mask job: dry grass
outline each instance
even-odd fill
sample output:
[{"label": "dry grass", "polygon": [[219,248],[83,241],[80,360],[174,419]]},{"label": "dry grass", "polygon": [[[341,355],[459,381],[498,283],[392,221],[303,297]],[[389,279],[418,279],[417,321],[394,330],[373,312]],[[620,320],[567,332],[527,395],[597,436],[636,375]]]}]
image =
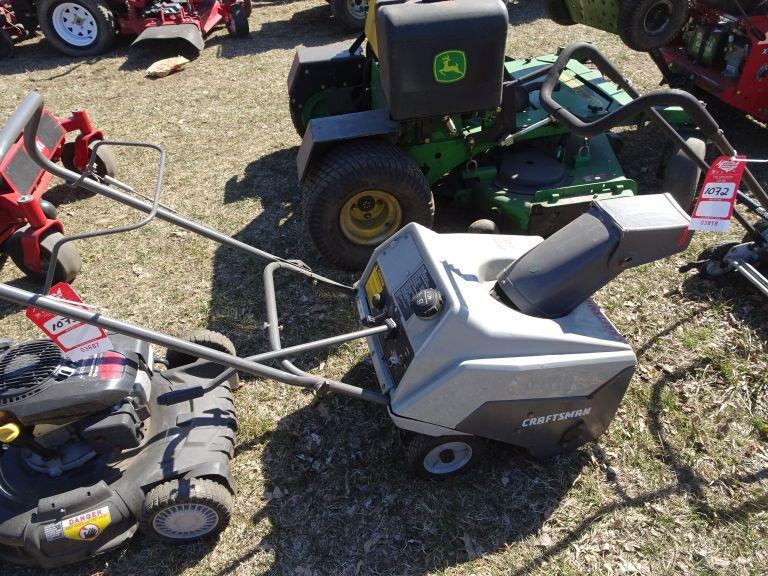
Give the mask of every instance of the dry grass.
[{"label": "dry grass", "polygon": [[[759,574],[768,564],[766,539],[768,456],[766,449],[766,302],[740,281],[718,284],[678,275],[676,267],[719,238],[699,236],[687,254],[628,273],[599,294],[599,301],[639,351],[640,367],[614,423],[600,441],[572,454],[538,463],[511,451],[499,450],[475,473],[454,482],[434,484],[415,481],[404,470],[392,426],[382,410],[336,397],[314,403],[308,395],[268,382],[253,381],[239,393],[240,445],[233,466],[239,485],[234,521],[217,543],[178,548],[161,546],[139,535],[123,550],[68,569],[69,574],[307,575],[338,574],[444,575],[572,574]],[[129,56],[126,42],[104,58],[70,61],[38,40],[22,44],[15,59],[1,64],[0,117],[6,117],[29,89],[42,90],[52,111],[62,114],[73,107],[86,107],[110,137],[162,143],[170,153],[164,202],[199,220],[280,254],[300,256],[327,272],[308,248],[296,211],[299,192],[293,164],[298,143],[287,114],[285,81],[295,44],[315,45],[340,39],[322,0],[255,2],[249,39],[232,41],[222,30],[214,34],[207,49],[181,74],[152,82],[142,72],[158,54],[145,51]],[[228,333],[244,353],[265,348],[259,263],[159,223],[126,237],[83,243],[85,269],[76,286],[86,299],[119,317],[176,333],[205,325]],[[654,89],[660,77],[646,57],[628,51],[610,36],[580,27],[562,29],[544,20],[538,3],[529,0],[511,5],[510,55],[545,53],[576,39],[592,39],[611,56],[641,90]],[[303,284],[286,282],[282,286],[285,339],[294,342],[325,333],[354,328],[352,308]],[[66,228],[74,232],[132,216],[103,200],[57,192]],[[313,370],[375,386],[362,346],[348,346],[305,360]],[[658,159],[654,134],[628,132],[624,161],[630,175],[652,188]],[[766,131],[750,121],[728,114],[722,122],[741,152],[768,157]],[[150,159],[123,156],[120,177],[149,191],[152,174]],[[20,339],[36,334],[19,311],[2,306],[2,334]],[[13,266],[5,266],[1,279],[27,286]],[[443,211],[440,228],[461,227]],[[33,573],[1,566],[3,574]]]}]

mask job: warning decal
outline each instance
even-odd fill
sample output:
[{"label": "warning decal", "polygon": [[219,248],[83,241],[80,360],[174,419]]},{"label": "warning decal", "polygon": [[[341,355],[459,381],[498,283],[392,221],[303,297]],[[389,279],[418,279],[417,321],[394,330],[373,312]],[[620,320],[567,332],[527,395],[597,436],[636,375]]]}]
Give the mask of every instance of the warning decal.
[{"label": "warning decal", "polygon": [[108,505],[98,509],[90,511],[62,521],[61,526],[63,531],[64,537],[71,540],[88,541],[96,539],[111,523],[111,517]]}]

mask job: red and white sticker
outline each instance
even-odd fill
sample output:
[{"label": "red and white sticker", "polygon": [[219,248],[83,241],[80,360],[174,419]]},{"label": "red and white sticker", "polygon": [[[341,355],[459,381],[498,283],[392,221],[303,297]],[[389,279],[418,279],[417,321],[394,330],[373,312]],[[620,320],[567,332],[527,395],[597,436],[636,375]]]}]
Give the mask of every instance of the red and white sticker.
[{"label": "red and white sticker", "polygon": [[725,156],[721,156],[712,163],[701,190],[691,219],[690,230],[707,231],[722,233],[728,232],[741,179],[746,166],[746,156],[739,156],[732,158]]},{"label": "red and white sticker", "polygon": [[[113,346],[106,332],[101,328],[89,325],[81,321],[74,320],[32,307],[28,307],[26,313],[27,317],[37,326],[73,361],[78,361],[96,354],[112,350]],[[82,300],[70,285],[64,282],[60,282],[52,287],[49,293],[53,297],[75,303],[82,303]]]}]

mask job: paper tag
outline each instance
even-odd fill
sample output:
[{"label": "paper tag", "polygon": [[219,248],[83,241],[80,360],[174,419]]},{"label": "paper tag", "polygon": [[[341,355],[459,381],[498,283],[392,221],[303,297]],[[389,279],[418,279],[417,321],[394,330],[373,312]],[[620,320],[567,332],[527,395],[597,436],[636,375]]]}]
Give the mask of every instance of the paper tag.
[{"label": "paper tag", "polygon": [[[106,332],[102,329],[77,320],[74,320],[32,307],[28,307],[26,313],[27,317],[36,325],[73,361],[78,361],[96,354],[112,350],[113,346]],[[49,293],[53,297],[76,303],[82,303],[82,300],[70,285],[64,282],[60,282],[52,287]]]},{"label": "paper tag", "polygon": [[741,179],[746,166],[746,156],[740,156],[733,158],[721,156],[712,163],[701,190],[693,213],[689,230],[707,231],[723,233],[728,232]]}]

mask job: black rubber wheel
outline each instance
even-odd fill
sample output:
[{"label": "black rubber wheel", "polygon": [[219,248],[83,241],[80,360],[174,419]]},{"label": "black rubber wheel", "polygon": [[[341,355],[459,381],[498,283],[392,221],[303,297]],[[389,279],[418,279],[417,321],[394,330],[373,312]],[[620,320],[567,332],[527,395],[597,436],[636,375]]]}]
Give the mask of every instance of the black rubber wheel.
[{"label": "black rubber wheel", "polygon": [[[94,166],[94,170],[97,176],[101,178],[105,176],[115,177],[117,170],[117,162],[109,146],[99,146],[96,150],[96,160]],[[75,146],[75,142],[68,142],[63,145],[60,157],[61,164],[66,168],[77,173],[83,172],[74,165]],[[88,146],[92,153],[95,142],[93,142]]]},{"label": "black rubber wheel", "polygon": [[[64,236],[58,232],[50,232],[43,237],[40,243],[41,263],[41,272],[33,271],[24,264],[23,251],[21,239],[28,226],[26,226],[16,231],[6,242],[4,250],[22,272],[30,278],[38,282],[43,282],[46,277],[47,271],[55,244]],[[60,248],[55,266],[55,270],[53,279],[54,283],[63,282],[71,283],[82,269],[82,259],[73,242],[68,242]]]},{"label": "black rubber wheel", "polygon": [[619,10],[618,25],[619,35],[625,44],[635,50],[646,52],[660,48],[674,39],[681,30],[688,16],[690,0],[623,0]]},{"label": "black rubber wheel", "polygon": [[414,160],[399,148],[382,140],[359,140],[339,145],[314,162],[304,181],[303,215],[306,229],[316,248],[329,263],[348,270],[359,270],[366,265],[375,247],[407,223],[415,222],[431,228],[434,217],[434,200],[426,178]]},{"label": "black rubber wheel", "polygon": [[104,0],[39,0],[37,7],[37,14],[40,27],[47,41],[58,50],[70,56],[87,56],[99,54],[109,49],[114,43],[117,31],[114,12]]},{"label": "black rubber wheel", "polygon": [[566,0],[544,0],[544,6],[546,14],[551,20],[560,25],[565,26],[573,25],[576,23],[571,14],[565,1]]},{"label": "black rubber wheel", "polygon": [[303,121],[303,115],[302,110],[297,103],[289,102],[289,110],[292,123],[296,132],[302,139],[306,131],[306,127]]},{"label": "black rubber wheel", "polygon": [[[662,192],[670,193],[681,207],[688,213],[692,212],[699,188],[699,184],[701,177],[701,168],[680,149],[675,148],[664,169],[664,174],[662,186]],[[686,141],[700,159],[704,159],[706,154],[706,144],[702,139],[695,137],[687,137]]]},{"label": "black rubber wheel", "polygon": [[158,485],[146,494],[140,520],[139,527],[148,536],[161,541],[181,544],[214,537],[226,528],[231,518],[232,496],[226,487],[215,480],[194,478],[190,480],[174,480]]},{"label": "black rubber wheel", "polygon": [[13,40],[9,34],[3,30],[0,30],[0,60],[9,58],[13,55],[14,49],[14,45]]},{"label": "black rubber wheel", "polygon": [[246,17],[250,17],[252,13],[252,0],[243,0],[243,9],[245,13]]},{"label": "black rubber wheel", "polygon": [[[200,329],[187,334],[181,337],[186,341],[206,347],[218,351],[233,355],[237,354],[235,345],[224,335],[218,332],[210,330]],[[171,349],[167,349],[166,358],[169,368],[175,368],[193,363],[198,360],[198,358],[183,352]],[[231,390],[237,390],[240,386],[239,376],[236,372],[229,380]]]},{"label": "black rubber wheel", "polygon": [[361,31],[365,28],[367,0],[330,0],[330,5],[332,13],[343,29],[349,31]]},{"label": "black rubber wheel", "polygon": [[245,7],[241,4],[236,4],[231,5],[230,12],[230,17],[227,26],[228,33],[233,37],[246,37],[249,33],[249,22]]},{"label": "black rubber wheel", "polygon": [[418,434],[409,434],[405,440],[405,454],[406,462],[410,470],[419,477],[427,479],[443,479],[463,474],[479,463],[485,446],[482,441],[472,436],[448,436],[434,437]]}]

